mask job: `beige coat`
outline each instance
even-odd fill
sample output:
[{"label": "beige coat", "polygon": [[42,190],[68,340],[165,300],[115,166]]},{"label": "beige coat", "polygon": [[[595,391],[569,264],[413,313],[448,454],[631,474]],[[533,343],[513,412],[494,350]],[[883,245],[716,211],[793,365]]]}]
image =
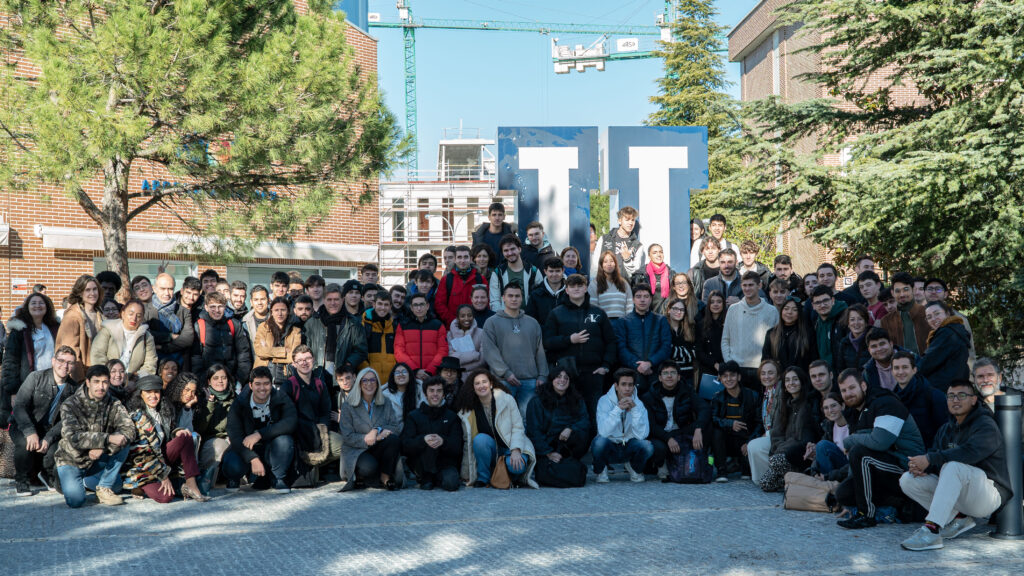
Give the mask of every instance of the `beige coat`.
[{"label": "beige coat", "polygon": [[[519,448],[523,455],[529,456],[528,462],[524,477],[531,488],[539,488],[539,486],[531,477],[536,461],[535,450],[532,443],[526,435],[522,417],[514,398],[501,390],[495,389],[493,393],[495,401],[494,427],[503,442],[511,449]],[[464,453],[462,463],[461,477],[467,485],[471,485],[477,479],[477,474],[475,457],[472,447],[473,437],[470,420],[471,411],[460,411],[458,415],[462,421],[464,442]]]},{"label": "beige coat", "polygon": [[[92,339],[86,326],[84,309],[78,304],[74,304],[66,311],[55,339],[55,350],[65,345],[70,347],[75,351],[77,361],[72,372],[73,379],[78,382],[83,382],[86,369],[91,364],[91,347]],[[93,324],[98,332],[102,325],[103,318],[99,311],[94,311],[92,319]]]},{"label": "beige coat", "polygon": [[283,346],[275,346],[273,334],[270,329],[270,320],[259,325],[253,339],[254,357],[254,367],[267,366],[272,362],[286,367],[292,363],[292,353],[294,348],[302,344],[302,332],[299,327],[291,324],[286,325]]},{"label": "beige coat", "polygon": [[[92,365],[104,364],[112,359],[120,358],[126,342],[121,319],[105,321],[93,341],[90,352],[90,361]],[[147,325],[143,324],[139,328],[140,332],[131,353],[126,371],[129,375],[147,375],[156,373],[157,365],[157,358],[155,342],[153,336],[149,333]]]}]

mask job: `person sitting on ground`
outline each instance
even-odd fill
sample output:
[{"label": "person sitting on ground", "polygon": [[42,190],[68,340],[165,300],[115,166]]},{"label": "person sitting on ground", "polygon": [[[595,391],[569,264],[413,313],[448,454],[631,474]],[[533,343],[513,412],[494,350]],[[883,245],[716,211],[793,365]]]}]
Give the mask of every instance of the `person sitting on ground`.
[{"label": "person sitting on ground", "polygon": [[120,471],[129,453],[129,447],[136,439],[136,428],[124,406],[106,393],[109,383],[109,372],[105,365],[89,367],[85,382],[72,397],[62,403],[60,419],[62,424],[61,437],[54,457],[56,468],[65,502],[70,508],[79,508],[84,504],[87,488],[94,491],[99,502],[105,505],[121,505],[124,501],[117,494],[122,486]]},{"label": "person sitting on ground", "polygon": [[280,297],[272,301],[270,307],[270,316],[267,321],[260,325],[253,341],[254,363],[255,367],[265,366],[269,368],[274,377],[274,382],[278,385],[283,384],[291,375],[291,368],[293,361],[291,353],[295,348],[303,342],[302,329],[297,323],[297,318],[293,319],[289,302],[286,298]]},{"label": "person sitting on ground", "polygon": [[576,389],[568,368],[562,363],[555,366],[552,371],[552,377],[549,382],[538,386],[536,395],[527,409],[526,431],[538,455],[536,474],[537,483],[542,486],[563,487],[582,487],[586,478],[586,468],[580,461],[588,451],[590,437],[589,420],[584,399]]},{"label": "person sitting on ground", "polygon": [[397,474],[401,444],[399,437],[403,424],[400,415],[395,412],[390,401],[384,397],[378,374],[371,368],[365,368],[357,374],[355,381],[358,388],[348,395],[341,407],[341,417],[340,428],[343,440],[341,449],[342,475],[346,483],[339,491],[346,492],[370,486],[378,486],[393,492],[401,488],[402,475]]},{"label": "person sitting on ground", "polygon": [[231,377],[226,367],[221,364],[215,364],[208,369],[204,379],[206,386],[205,392],[197,407],[193,422],[194,431],[200,435],[201,441],[199,455],[199,464],[202,476],[198,482],[200,490],[207,495],[216,482],[223,456],[229,446],[227,427],[228,414],[236,396],[234,388],[230,383]]},{"label": "person sitting on ground", "polygon": [[[331,405],[331,392],[329,386],[315,373],[312,349],[303,344],[296,347],[291,353],[293,361],[293,373],[283,385],[283,389],[296,405],[297,421],[294,436],[296,448],[300,455],[297,465],[300,474],[304,474],[315,468],[326,470],[326,466],[340,459],[342,439],[339,433],[335,431],[330,419]],[[336,475],[324,473],[324,481],[336,481],[341,479]],[[304,454],[319,454],[315,461],[301,455]]]},{"label": "person sitting on ground", "polygon": [[273,487],[277,493],[290,493],[288,477],[295,454],[294,434],[297,423],[297,412],[294,404],[284,391],[272,387],[273,376],[266,366],[251,369],[248,388],[243,390],[233,403],[228,414],[227,430],[230,446],[222,457],[221,468],[227,481],[227,490],[232,491],[239,488],[241,478],[247,475],[254,489],[263,490]]},{"label": "person sitting on ground", "polygon": [[897,385],[893,391],[914,418],[926,446],[930,446],[939,428],[950,420],[943,393],[931,385],[917,370],[917,361],[914,355],[904,350],[893,354],[892,369]]},{"label": "person sitting on ground", "polygon": [[[730,362],[725,365],[719,376],[724,389],[717,391],[712,399],[712,414],[713,426],[712,453],[718,469],[716,482],[727,482],[729,473],[739,471],[744,478],[750,478],[750,465],[748,459],[748,443],[761,436],[763,432],[760,415],[760,404],[757,393],[740,385],[740,375],[738,363]],[[733,466],[729,466],[727,458],[733,458]]]},{"label": "person sitting on ground", "polygon": [[171,383],[165,386],[163,391],[165,399],[170,402],[177,416],[175,426],[181,429],[188,430],[193,436],[194,443],[198,448],[201,439],[194,429],[194,420],[200,398],[198,376],[190,372],[182,372]]},{"label": "person sitting on ground", "polygon": [[849,434],[850,429],[844,413],[845,406],[840,393],[836,390],[829,393],[821,402],[825,420],[822,424],[824,437],[815,444],[813,455],[814,461],[808,473],[822,479],[835,480],[843,480],[849,471],[843,469],[848,463],[844,440]]},{"label": "person sitting on ground", "polygon": [[781,370],[777,362],[773,360],[763,360],[758,370],[759,378],[762,386],[760,414],[760,418],[762,435],[748,443],[747,454],[750,467],[752,481],[759,486],[761,477],[767,470],[769,463],[769,456],[771,445],[771,433],[774,427],[774,419],[782,395]]},{"label": "person sitting on ground", "polygon": [[61,436],[60,407],[68,398],[72,397],[77,389],[77,384],[72,376],[76,355],[71,346],[59,346],[54,356],[51,368],[32,372],[21,386],[14,400],[12,424],[9,429],[11,441],[13,445],[16,492],[16,496],[31,496],[30,480],[38,476],[48,487],[55,484],[54,457]]},{"label": "person sitting on ground", "polygon": [[131,444],[126,466],[124,487],[140,498],[144,495],[161,504],[169,503],[175,497],[175,487],[170,477],[177,465],[183,468],[185,481],[181,488],[182,498],[204,502],[210,500],[200,492],[196,480],[199,475],[199,469],[193,437],[189,430],[178,426],[178,418],[171,400],[163,395],[162,381],[158,377],[150,375],[140,378],[136,391],[129,402],[128,408],[137,431],[137,439]]},{"label": "person sitting on ground", "polygon": [[848,307],[846,321],[847,333],[840,341],[836,357],[834,359],[834,372],[839,373],[848,368],[862,369],[871,358],[866,341],[866,335],[872,324],[870,312],[861,303]]},{"label": "person sitting on ground", "polygon": [[157,370],[157,356],[154,338],[148,331],[148,326],[143,323],[144,311],[144,304],[137,300],[129,300],[123,308],[120,319],[105,321],[93,341],[90,351],[90,362],[94,365],[104,364],[112,358],[119,358],[126,366],[128,381],[134,381],[142,376],[155,374]]},{"label": "person sitting on ground", "polygon": [[472,305],[463,305],[458,308],[457,317],[451,324],[446,337],[448,342],[448,355],[458,359],[461,368],[467,373],[485,366],[482,355],[483,337],[483,329],[475,320]]},{"label": "person sitting on ground", "polygon": [[[451,493],[459,489],[459,472],[463,448],[463,435],[461,422],[456,413],[445,405],[444,384],[441,378],[435,376],[425,381],[422,386],[424,401],[414,410],[405,416],[401,436],[402,452],[415,475],[421,490],[432,490],[436,485]],[[410,392],[409,396],[416,396]]]},{"label": "person sitting on ground", "polygon": [[462,423],[463,435],[463,456],[460,476],[466,484],[475,487],[485,487],[492,483],[498,458],[503,458],[509,481],[514,485],[526,485],[532,488],[539,487],[531,476],[536,463],[534,446],[525,432],[521,414],[514,398],[497,376],[487,370],[481,369],[471,373],[466,385],[460,389],[453,406]]},{"label": "person sitting on ground", "polygon": [[909,458],[908,469],[900,478],[899,484],[904,493],[928,510],[924,526],[900,544],[906,549],[917,551],[942,548],[945,540],[955,538],[976,526],[973,517],[985,518],[996,513],[1012,498],[1012,489],[1004,450],[1002,434],[991,412],[983,408],[971,383],[965,379],[952,382],[946,391],[947,407],[952,418],[938,431],[930,451]]},{"label": "person sitting on ground", "polygon": [[412,376],[412,372],[408,365],[398,362],[390,372],[387,382],[381,393],[391,402],[394,413],[404,420],[423,400],[422,396]]},{"label": "person sitting on ground", "polygon": [[952,381],[969,379],[970,367],[968,363],[972,341],[962,318],[953,314],[952,309],[942,301],[935,301],[927,304],[925,308],[925,317],[932,329],[927,339],[927,347],[918,364],[918,369],[929,381],[934,388],[944,392]]},{"label": "person sitting on ground", "polygon": [[849,529],[873,528],[877,523],[875,517],[876,505],[891,501],[899,501],[902,495],[898,489],[900,476],[906,471],[909,456],[923,454],[925,448],[915,421],[893,392],[879,387],[869,387],[858,370],[848,369],[839,375],[839,389],[848,408],[856,410],[857,416],[851,423],[851,434],[844,442],[850,464],[850,476],[840,484],[836,491],[837,502],[845,507],[856,506],[856,514],[837,522],[839,526]]},{"label": "person sitting on ground", "polygon": [[815,445],[820,438],[820,427],[813,417],[816,411],[812,407],[817,401],[807,375],[800,367],[792,366],[783,371],[783,382],[782,395],[772,421],[771,447],[769,451],[769,470],[761,477],[760,486],[765,492],[781,491],[784,486],[784,475],[790,471],[804,471],[813,462]]},{"label": "person sitting on ground", "polygon": [[711,439],[711,417],[709,405],[697,395],[691,383],[681,381],[680,374],[674,362],[667,361],[658,366],[657,380],[641,398],[642,404],[647,409],[649,434],[647,439],[655,450],[647,462],[645,472],[656,473],[661,480],[668,477],[668,459],[677,455],[689,444],[695,450],[706,450],[705,441]]},{"label": "person sitting on ground", "polygon": [[650,430],[649,420],[646,408],[637,395],[636,390],[636,372],[627,368],[619,368],[613,375],[614,386],[598,401],[597,412],[597,434],[592,444],[593,464],[598,483],[609,483],[608,464],[624,463],[632,482],[643,482],[646,463],[654,454],[654,448],[651,442],[647,440]]}]

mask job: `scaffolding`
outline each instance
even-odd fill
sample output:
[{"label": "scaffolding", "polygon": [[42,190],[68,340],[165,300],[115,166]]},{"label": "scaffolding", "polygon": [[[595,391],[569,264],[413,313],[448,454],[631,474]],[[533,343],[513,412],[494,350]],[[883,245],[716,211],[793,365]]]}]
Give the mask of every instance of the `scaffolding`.
[{"label": "scaffolding", "polygon": [[488,148],[494,141],[480,137],[479,130],[459,128],[447,130],[439,144],[437,169],[408,171],[380,185],[380,254],[381,282],[387,286],[406,282],[409,272],[416,269],[419,257],[426,253],[434,254],[441,261],[444,248],[451,245],[472,245],[471,234],[481,224],[487,222],[487,209],[492,202],[499,201],[505,205],[507,221],[514,221],[515,197],[512,191],[499,192],[497,188],[494,156]]}]

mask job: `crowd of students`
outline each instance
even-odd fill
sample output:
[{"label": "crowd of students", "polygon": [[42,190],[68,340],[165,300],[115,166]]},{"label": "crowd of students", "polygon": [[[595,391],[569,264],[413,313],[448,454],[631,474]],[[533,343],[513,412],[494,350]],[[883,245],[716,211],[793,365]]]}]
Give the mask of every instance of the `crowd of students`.
[{"label": "crowd of students", "polygon": [[459,486],[583,487],[590,468],[600,484],[618,467],[634,482],[678,479],[691,454],[707,462],[717,482],[748,478],[766,491],[780,491],[790,471],[840,481],[835,497],[845,510],[839,526],[858,530],[892,518],[926,517],[923,527],[902,544],[911,549],[932,549],[974,527],[972,518],[989,516],[1009,500],[1007,463],[990,405],[1002,386],[998,365],[975,357],[969,322],[946,303],[947,283],[896,272],[883,281],[869,256],[857,258],[855,283],[841,290],[830,262],[800,277],[785,254],[775,258],[771,269],[759,262],[757,245],[727,241],[725,217],[691,221],[693,248],[688,271],[672,271],[659,244],[640,242],[636,209],[622,208],[615,228],[600,237],[591,228],[591,270],[582,269],[579,248],[552,249],[539,222],[528,224],[525,244],[513,232],[497,202],[468,245],[445,249],[441,271],[433,254],[423,255],[408,284],[382,288],[373,263],[342,285],[276,272],[268,287],[223,279],[212,269],[177,286],[169,274],[133,277],[127,287],[111,272],[78,278],[59,315],[45,293],[30,294],[8,323],[0,383],[0,424],[10,423],[17,495],[33,495],[33,486],[59,489],[70,507],[83,506],[90,490],[101,504],[122,504],[121,490],[165,504],[177,496],[205,502],[216,484],[278,491],[339,481],[343,492],[369,487],[459,490]]}]

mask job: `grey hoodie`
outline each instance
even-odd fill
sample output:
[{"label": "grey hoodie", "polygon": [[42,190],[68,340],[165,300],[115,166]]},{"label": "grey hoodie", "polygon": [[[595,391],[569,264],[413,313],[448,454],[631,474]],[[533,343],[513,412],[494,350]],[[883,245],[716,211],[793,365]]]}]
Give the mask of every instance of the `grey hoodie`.
[{"label": "grey hoodie", "polygon": [[485,322],[483,329],[482,357],[494,374],[504,380],[513,373],[518,379],[548,379],[548,366],[543,346],[541,327],[537,321],[520,310],[518,316],[512,317],[505,310],[501,310]]}]

